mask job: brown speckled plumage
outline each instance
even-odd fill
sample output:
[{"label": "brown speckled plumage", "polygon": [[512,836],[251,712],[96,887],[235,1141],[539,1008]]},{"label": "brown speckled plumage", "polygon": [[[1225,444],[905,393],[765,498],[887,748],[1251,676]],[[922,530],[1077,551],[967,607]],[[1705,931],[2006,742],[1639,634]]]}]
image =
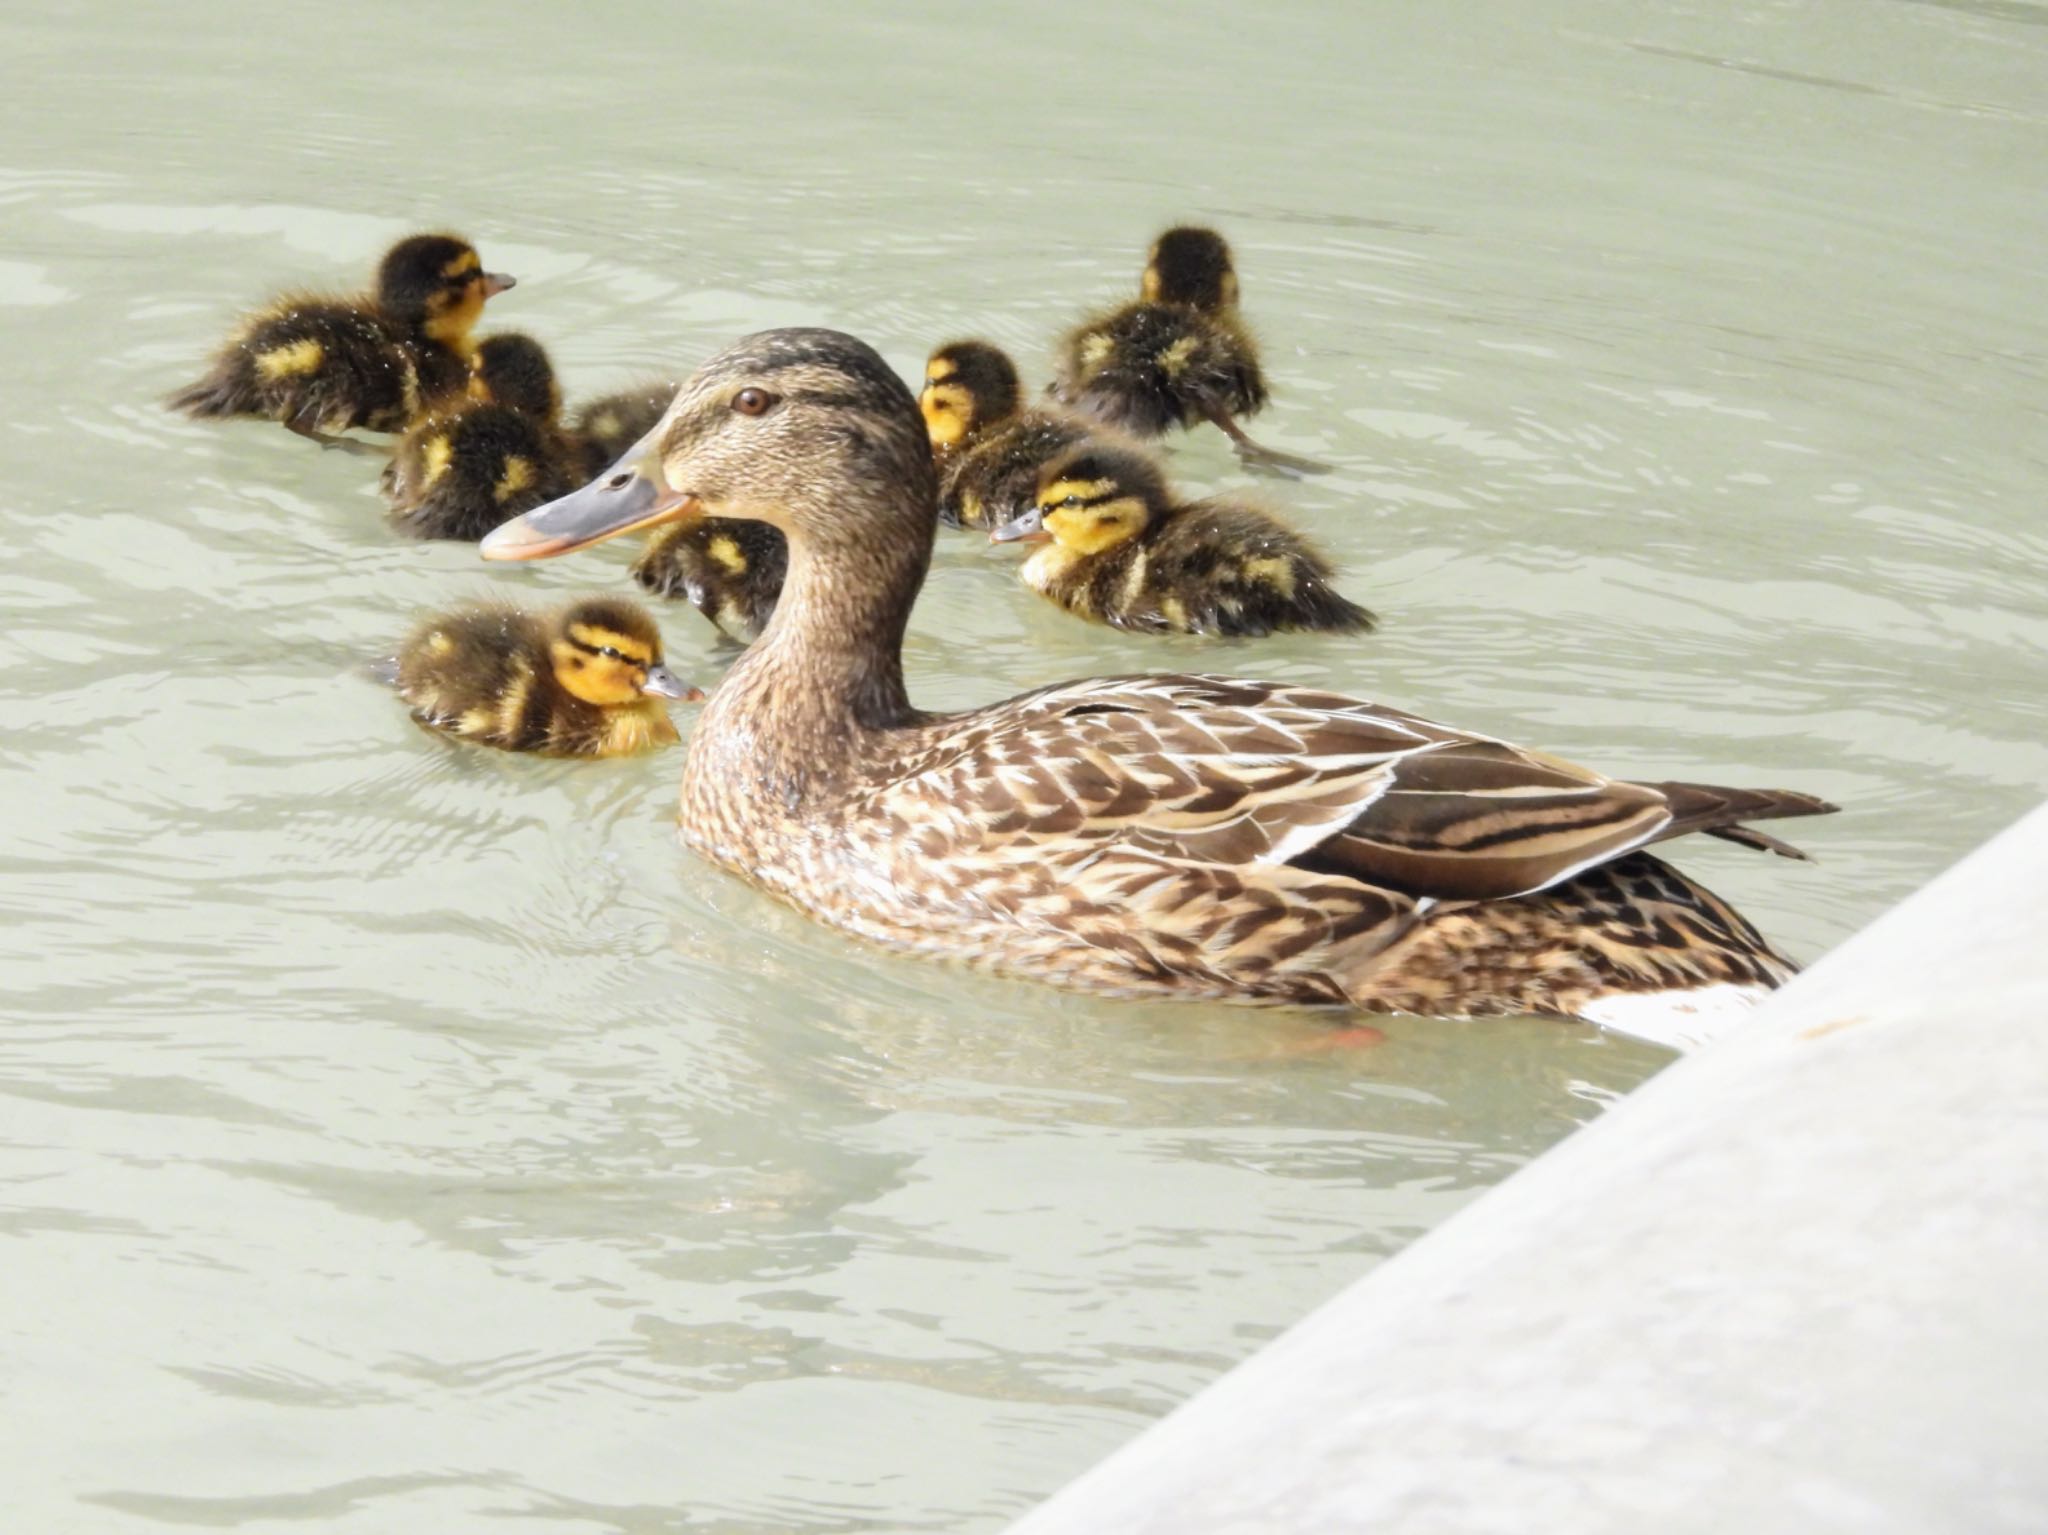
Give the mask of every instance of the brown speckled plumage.
[{"label": "brown speckled plumage", "polygon": [[[1717,898],[1640,849],[1692,830],[1756,840],[1740,822],[1830,810],[1805,794],[1632,783],[1325,690],[1220,677],[1144,676],[1065,683],[961,715],[929,716],[910,706],[900,667],[902,630],[928,561],[935,521],[933,471],[912,398],[880,358],[854,338],[800,329],[751,336],[708,363],[680,394],[661,435],[661,493],[691,497],[680,511],[764,519],[790,537],[790,573],[774,619],[706,706],[689,746],[679,813],[682,836],[699,853],[834,926],[890,946],[1098,992],[1458,1014],[1579,1011],[1603,995],[1779,983],[1793,968]],[[584,538],[632,524],[594,519]]]}]

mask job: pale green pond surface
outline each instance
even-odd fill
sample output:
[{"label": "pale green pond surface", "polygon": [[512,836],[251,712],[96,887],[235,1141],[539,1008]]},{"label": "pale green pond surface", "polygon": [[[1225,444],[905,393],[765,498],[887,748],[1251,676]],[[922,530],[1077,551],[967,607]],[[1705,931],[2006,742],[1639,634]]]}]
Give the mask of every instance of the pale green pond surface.
[{"label": "pale green pond surface", "polygon": [[[387,534],[369,459],[318,451],[272,427],[186,423],[159,409],[246,303],[288,285],[352,287],[397,234],[449,225],[521,280],[488,317],[547,342],[574,396],[691,366],[740,332],[786,322],[851,329],[913,376],[936,340],[987,333],[1041,377],[1058,326],[1131,288],[1149,235],[1178,218],[1215,222],[1233,239],[1278,396],[1260,434],[1336,467],[1303,484],[1250,480],[1208,430],[1170,445],[1188,486],[1252,488],[1327,544],[1383,633],[1236,645],[1129,638],[1069,620],[1015,585],[1007,552],[949,535],[914,621],[908,667],[922,703],[959,706],[1089,672],[1204,667],[1332,685],[1638,776],[1785,784],[1840,800],[1845,814],[1796,828],[1810,867],[1709,843],[1676,854],[1796,955],[1811,959],[2039,800],[2048,777],[2047,5],[1846,0],[1646,7],[1592,0],[1513,6],[562,7],[515,0],[449,13],[379,1],[337,10],[18,5],[0,19],[0,257],[5,841],[0,841],[0,1360],[6,1524],[21,1531],[666,1532],[993,1530],[1666,1063],[1663,1051],[1553,1022],[1389,1023],[1378,1047],[1338,1049],[1318,1017],[1100,1002],[875,955],[803,922],[680,852],[669,824],[681,755],[577,766],[448,747],[356,672],[427,608],[479,593],[620,589],[629,546],[514,570]],[[709,684],[731,658],[689,609],[663,609],[672,666]]]}]

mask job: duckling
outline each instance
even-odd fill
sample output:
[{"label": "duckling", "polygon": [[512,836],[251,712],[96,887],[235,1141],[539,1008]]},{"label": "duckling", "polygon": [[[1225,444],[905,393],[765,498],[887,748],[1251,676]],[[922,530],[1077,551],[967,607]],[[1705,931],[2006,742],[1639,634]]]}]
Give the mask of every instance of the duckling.
[{"label": "duckling", "polygon": [[1167,230],[1154,242],[1143,274],[1140,299],[1084,321],[1059,341],[1055,380],[1048,392],[1061,403],[1137,437],[1153,437],[1206,420],[1225,432],[1246,459],[1300,469],[1322,469],[1321,465],[1262,447],[1246,435],[1235,418],[1254,415],[1270,398],[1254,341],[1238,315],[1239,284],[1227,242],[1211,228],[1183,226]]},{"label": "duckling", "polygon": [[971,339],[945,343],[930,354],[919,402],[940,474],[939,506],[941,521],[956,527],[996,527],[1024,513],[1032,505],[1040,471],[1047,461],[1091,435],[1091,423],[1069,412],[1023,407],[1019,373],[1009,356],[990,342]]},{"label": "duckling", "polygon": [[1139,451],[1113,444],[1088,443],[1052,462],[1042,472],[1032,510],[990,533],[996,542],[1051,540],[1023,564],[1024,583],[1077,615],[1131,630],[1256,637],[1283,630],[1367,631],[1375,616],[1332,589],[1330,564],[1307,540],[1256,508],[1220,496],[1186,504],[1176,501],[1155,462]]},{"label": "duckling", "polygon": [[678,387],[670,380],[641,384],[600,397],[579,407],[570,419],[569,434],[583,453],[587,477],[595,477],[644,436],[663,416]]},{"label": "duckling", "polygon": [[760,636],[776,606],[787,572],[788,552],[782,533],[768,524],[755,520],[709,519],[695,525],[666,527],[653,534],[631,569],[634,579],[644,588],[663,597],[684,597],[728,637],[747,645]]},{"label": "duckling", "polygon": [[252,315],[220,348],[207,375],[169,398],[169,406],[197,417],[250,416],[276,419],[295,432],[330,445],[349,428],[401,432],[444,397],[461,391],[467,370],[470,333],[489,298],[516,285],[512,276],[484,271],[475,247],[453,235],[427,234],[402,239],[381,258],[371,294],[348,299],[286,294]]},{"label": "duckling", "polygon": [[550,613],[534,614],[508,605],[485,603],[432,616],[421,623],[394,657],[373,668],[380,679],[396,687],[421,725],[489,746],[564,756],[609,756],[636,753],[680,739],[660,700],[700,701],[704,696],[664,667],[660,634],[652,617],[635,602],[592,596]]},{"label": "duckling", "polygon": [[400,443],[382,479],[394,528],[415,537],[474,541],[513,516],[567,492],[589,476],[582,447],[559,429],[560,395],[546,350],[526,335],[505,332],[485,339],[473,352],[467,398],[416,426]]}]

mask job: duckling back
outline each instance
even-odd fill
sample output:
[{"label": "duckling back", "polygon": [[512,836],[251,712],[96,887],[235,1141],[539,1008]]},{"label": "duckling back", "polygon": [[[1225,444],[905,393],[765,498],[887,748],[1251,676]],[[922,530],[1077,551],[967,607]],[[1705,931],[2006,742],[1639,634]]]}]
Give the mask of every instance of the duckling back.
[{"label": "duckling back", "polygon": [[480,606],[434,616],[421,624],[400,648],[392,680],[421,725],[518,749],[530,749],[546,740],[549,709],[545,630],[537,618],[509,606]]},{"label": "duckling back", "polygon": [[1140,300],[1074,327],[1058,344],[1055,380],[1048,392],[1061,403],[1103,423],[1143,438],[1207,420],[1253,415],[1267,403],[1268,394],[1254,341],[1231,311],[1206,312],[1184,305]]},{"label": "duckling back", "polygon": [[1173,507],[1138,536],[1096,555],[1079,555],[1051,544],[1027,561],[1022,573],[1026,583],[1075,614],[1127,630],[1253,638],[1284,631],[1364,632],[1374,627],[1375,616],[1334,590],[1332,566],[1309,541],[1259,509],[1220,497]]},{"label": "duckling back", "polygon": [[631,569],[635,581],[658,596],[686,599],[728,636],[744,644],[759,638],[773,612],[788,570],[788,543],[777,529],[756,520],[710,518],[691,526],[676,526],[656,531]]},{"label": "duckling back", "polygon": [[1198,633],[1252,637],[1287,631],[1366,632],[1375,627],[1376,615],[1336,591],[1331,563],[1307,538],[1254,506],[1219,497],[1188,503],[1162,522],[1140,546],[1148,567],[1142,583],[1160,616],[1181,618],[1170,626]]},{"label": "duckling back", "polygon": [[585,477],[595,477],[642,437],[663,417],[678,388],[674,382],[648,382],[592,400],[576,410],[569,426],[569,436],[577,443]]},{"label": "duckling back", "polygon": [[[334,299],[286,298],[252,318],[218,350],[206,375],[169,398],[169,406],[197,417],[245,416],[274,419],[300,432],[338,432],[357,427],[377,431],[399,431],[410,423],[431,393],[415,352],[387,321],[366,304]],[[434,383],[445,390],[447,382],[436,373]]]},{"label": "duckling back", "polygon": [[474,541],[512,517],[574,489],[585,478],[580,454],[548,425],[508,406],[475,401],[428,419],[401,441],[384,481],[394,528],[413,537]]}]

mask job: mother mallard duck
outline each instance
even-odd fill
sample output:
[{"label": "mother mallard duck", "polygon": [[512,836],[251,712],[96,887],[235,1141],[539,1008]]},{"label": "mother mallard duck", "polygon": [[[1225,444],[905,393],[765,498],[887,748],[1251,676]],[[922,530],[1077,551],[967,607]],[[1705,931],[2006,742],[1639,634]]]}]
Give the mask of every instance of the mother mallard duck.
[{"label": "mother mallard duck", "polygon": [[679,825],[691,849],[829,924],[891,947],[1098,992],[1449,1015],[1547,1013],[1614,1022],[1615,1003],[1650,1001],[1676,1015],[1763,994],[1795,969],[1728,905],[1642,848],[1693,831],[1790,854],[1745,822],[1832,810],[1804,793],[1616,780],[1558,759],[1329,691],[1216,676],[1155,675],[1066,682],[963,714],[930,714],[909,701],[900,644],[933,550],[936,482],[923,422],[909,388],[870,346],[830,329],[781,329],[744,338],[699,369],[655,428],[596,482],[498,528],[482,545],[487,559],[545,558],[653,524],[713,517],[762,520],[789,541],[788,578],[772,621],[705,706],[688,746]]}]

